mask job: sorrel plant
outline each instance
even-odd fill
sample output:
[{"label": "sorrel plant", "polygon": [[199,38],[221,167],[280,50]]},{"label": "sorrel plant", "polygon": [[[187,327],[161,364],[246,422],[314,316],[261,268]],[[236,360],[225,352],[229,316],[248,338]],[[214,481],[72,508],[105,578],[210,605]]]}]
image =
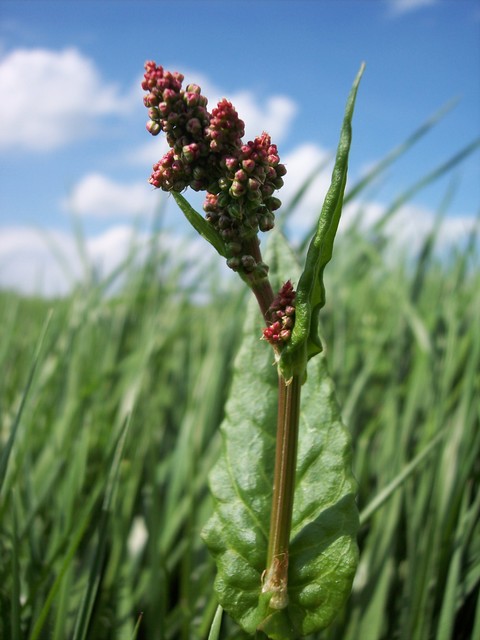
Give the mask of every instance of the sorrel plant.
[{"label": "sorrel plant", "polygon": [[[272,235],[266,260],[261,255],[259,233],[272,230],[281,201],[274,195],[282,186],[286,168],[281,164],[277,148],[266,132],[248,143],[243,143],[244,125],[232,104],[224,99],[210,113],[200,87],[191,83],[182,90],[183,75],[167,71],[152,61],[146,63],[143,87],[149,115],[147,130],[153,135],[165,133],[170,149],[154,166],[150,184],[171,193],[192,225],[217,251],[250,288],[258,304],[260,315],[250,306],[245,315],[244,336],[236,361],[236,371],[222,426],[223,449],[209,480],[215,503],[214,513],[202,535],[217,563],[216,591],[220,605],[250,634],[263,634],[278,640],[298,638],[328,626],[340,610],[350,592],[358,557],[356,538],[358,522],[349,438],[340,418],[333,388],[322,356],[309,366],[308,362],[323,351],[318,334],[318,315],[326,300],[322,274],[332,255],[334,239],[340,218],[346,182],[354,103],[364,65],[357,75],[348,100],[330,186],[301,273],[286,241],[280,234]],[[192,208],[181,194],[186,187],[205,192],[204,217]],[[264,340],[272,345],[273,353],[258,343],[261,320]],[[272,379],[272,360],[277,365],[276,382]]]}]

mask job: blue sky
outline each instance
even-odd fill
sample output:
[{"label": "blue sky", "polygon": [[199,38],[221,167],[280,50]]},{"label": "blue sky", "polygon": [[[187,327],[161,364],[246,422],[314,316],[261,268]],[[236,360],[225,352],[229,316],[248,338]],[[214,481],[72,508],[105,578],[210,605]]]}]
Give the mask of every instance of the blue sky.
[{"label": "blue sky", "polygon": [[[153,163],[166,151],[161,141],[145,132],[146,114],[139,85],[145,60],[152,59],[166,68],[184,73],[187,81],[200,83],[211,108],[223,96],[232,100],[247,126],[247,138],[269,130],[288,169],[286,184],[278,196],[286,202],[306,171],[335,150],[346,97],[362,60],[368,64],[357,99],[350,167],[350,184],[453,97],[460,101],[423,141],[390,169],[385,180],[362,206],[372,221],[403,190],[480,135],[480,4],[475,0],[235,0],[148,2],[123,0],[81,1],[3,0],[0,12],[0,286],[14,286],[25,291],[64,292],[69,285],[38,228],[48,233],[67,255],[74,278],[82,272],[71,235],[72,214],[80,220],[85,232],[89,256],[105,271],[114,266],[126,249],[133,221],[149,221],[161,195],[146,184]],[[446,235],[456,239],[469,230],[480,203],[479,155],[478,151],[448,177],[418,194],[397,219],[390,232],[417,235],[428,227],[454,178],[457,190],[449,206]],[[293,233],[308,229],[329,181],[327,173],[319,179],[292,223]],[[173,242],[185,231],[184,223],[169,203],[169,233]]]}]

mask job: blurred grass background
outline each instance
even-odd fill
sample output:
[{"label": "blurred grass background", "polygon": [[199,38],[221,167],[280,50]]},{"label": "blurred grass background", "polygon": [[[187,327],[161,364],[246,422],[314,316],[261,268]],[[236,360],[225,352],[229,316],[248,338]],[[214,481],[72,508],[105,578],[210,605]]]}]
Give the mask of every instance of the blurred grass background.
[{"label": "blurred grass background", "polygon": [[[0,639],[207,639],[216,607],[212,589],[215,568],[198,535],[211,510],[206,478],[219,449],[219,425],[229,387],[231,362],[237,347],[246,295],[241,283],[219,292],[216,269],[202,276],[209,295],[199,301],[195,284],[185,285],[182,258],[174,262],[155,240],[141,266],[130,258],[112,277],[81,285],[66,298],[53,301],[0,292],[0,420]],[[425,239],[417,256],[399,253],[381,220],[367,231],[354,224],[338,238],[332,263],[327,270],[327,303],[321,318],[321,329],[344,418],[352,434],[361,515],[360,564],[350,600],[333,627],[314,637],[331,640],[427,640],[467,640],[480,637],[480,273],[475,232],[466,246],[446,254],[436,250],[440,224]],[[219,637],[228,639],[245,637],[225,615]],[[116,276],[123,279],[113,294],[107,295]],[[386,213],[394,216],[404,197]],[[356,196],[368,181],[351,189]],[[396,154],[375,170],[384,170]],[[457,164],[446,162],[445,172]]]}]

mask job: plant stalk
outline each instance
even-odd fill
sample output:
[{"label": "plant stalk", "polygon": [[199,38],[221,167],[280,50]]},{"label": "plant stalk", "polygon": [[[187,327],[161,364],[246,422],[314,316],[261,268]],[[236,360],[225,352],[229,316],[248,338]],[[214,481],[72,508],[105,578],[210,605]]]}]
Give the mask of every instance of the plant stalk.
[{"label": "plant stalk", "polygon": [[[270,321],[269,314],[269,309],[274,299],[274,293],[268,275],[264,275],[260,277],[254,272],[250,274],[245,274],[241,276],[251,289],[255,296],[259,305],[263,317],[266,322]],[[258,264],[263,262],[258,238],[254,237],[245,243],[245,251],[254,257],[255,260]]]},{"label": "plant stalk", "polygon": [[279,373],[279,385],[276,452],[272,506],[266,570],[264,583],[262,589],[263,593],[272,594],[269,605],[272,609],[284,609],[288,603],[288,574],[289,546],[295,488],[295,480],[301,388],[301,380],[299,376],[294,376],[288,384]]},{"label": "plant stalk", "polygon": [[[269,603],[270,608],[279,610],[288,606],[288,577],[289,547],[294,499],[301,389],[301,378],[297,375],[287,382],[279,372],[278,377],[278,400],[276,446],[272,503],[267,559],[267,567],[265,571],[262,592],[271,595]],[[249,285],[255,295],[264,319],[268,324],[270,307],[274,299],[273,291],[268,277],[250,281]],[[249,249],[258,263],[262,260],[257,238],[250,243]],[[275,355],[279,356],[278,349],[274,347]]]}]

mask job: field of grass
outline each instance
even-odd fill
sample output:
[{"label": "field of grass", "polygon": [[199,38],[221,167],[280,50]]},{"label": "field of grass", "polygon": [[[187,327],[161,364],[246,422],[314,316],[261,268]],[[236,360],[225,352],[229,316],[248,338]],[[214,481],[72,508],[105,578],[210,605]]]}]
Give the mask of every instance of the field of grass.
[{"label": "field of grass", "polygon": [[[219,431],[247,294],[239,284],[227,294],[218,292],[212,272],[208,301],[198,303],[182,281],[183,264],[173,266],[154,242],[143,267],[125,267],[122,284],[113,295],[104,295],[111,283],[101,281],[80,287],[65,299],[50,301],[0,293],[0,449],[0,639],[206,640],[216,608],[212,585],[216,569],[199,536],[212,510],[206,480],[219,450]],[[327,270],[327,304],[321,316],[321,330],[344,419],[352,434],[361,520],[360,563],[351,598],[332,627],[316,637],[327,640],[466,640],[480,637],[480,282],[478,239],[450,256],[438,256],[435,231],[426,240],[417,258],[392,256],[393,248],[380,227],[366,235],[353,228],[338,239],[332,263]],[[231,640],[246,637],[225,615],[219,638]]]}]

